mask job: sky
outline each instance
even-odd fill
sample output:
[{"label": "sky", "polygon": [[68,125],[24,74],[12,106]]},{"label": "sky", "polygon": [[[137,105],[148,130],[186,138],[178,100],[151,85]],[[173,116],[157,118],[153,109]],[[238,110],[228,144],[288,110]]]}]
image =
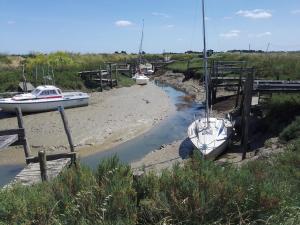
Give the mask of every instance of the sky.
[{"label": "sky", "polygon": [[[32,52],[39,52],[48,53],[56,51],[64,51],[86,53],[110,53],[123,50],[129,53],[133,53],[138,51],[141,36],[142,20],[145,20],[143,50],[148,53],[177,52],[183,52],[189,50],[199,51],[203,50],[201,0],[0,0],[0,53],[17,54],[26,54]],[[267,50],[269,44],[269,51],[287,51],[300,50],[300,0],[206,0],[207,48],[219,51],[225,51],[233,49],[242,49]]]}]

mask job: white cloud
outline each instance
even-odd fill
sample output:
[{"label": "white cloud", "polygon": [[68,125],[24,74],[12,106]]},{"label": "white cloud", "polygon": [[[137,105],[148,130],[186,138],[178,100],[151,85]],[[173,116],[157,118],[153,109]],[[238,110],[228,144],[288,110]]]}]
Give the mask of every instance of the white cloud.
[{"label": "white cloud", "polygon": [[259,38],[260,37],[268,36],[271,36],[273,34],[270,32],[263,32],[265,33],[260,33],[255,36]]},{"label": "white cloud", "polygon": [[8,26],[9,25],[12,25],[16,23],[15,21],[7,21]]},{"label": "white cloud", "polygon": [[179,42],[185,40],[182,38],[177,38],[177,42],[178,40]]},{"label": "white cloud", "polygon": [[119,20],[115,22],[115,25],[118,27],[128,27],[133,25],[134,24],[130,21],[126,20]]},{"label": "white cloud", "polygon": [[166,14],[167,13],[156,12],[152,12],[153,17],[154,16],[157,16],[166,18],[170,18],[170,15]]},{"label": "white cloud", "polygon": [[227,16],[222,18],[225,20],[229,20],[234,18]]},{"label": "white cloud", "polygon": [[169,29],[174,28],[176,26],[172,24],[167,25],[165,27]]},{"label": "white cloud", "polygon": [[221,32],[220,37],[231,39],[229,38],[235,38],[239,37],[239,36],[241,32],[240,30],[232,30],[226,33],[222,33]]},{"label": "white cloud", "polygon": [[256,19],[267,19],[272,17],[272,13],[270,11],[262,9],[255,9],[253,10],[238,10],[240,11],[236,12],[236,15],[242,16],[247,18]]},{"label": "white cloud", "polygon": [[291,14],[300,14],[300,9],[295,9],[297,10],[293,10],[292,9]]},{"label": "white cloud", "polygon": [[248,37],[253,38],[253,37],[258,38],[266,37],[267,36],[271,36],[272,34],[272,33],[268,31],[266,32],[255,34],[249,34]]}]

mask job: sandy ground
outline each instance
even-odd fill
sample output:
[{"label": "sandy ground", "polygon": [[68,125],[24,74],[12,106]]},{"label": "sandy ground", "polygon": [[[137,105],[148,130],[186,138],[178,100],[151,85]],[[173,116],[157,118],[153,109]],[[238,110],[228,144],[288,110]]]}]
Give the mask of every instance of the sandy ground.
[{"label": "sandy ground", "polygon": [[[152,151],[140,160],[131,164],[134,171],[154,171],[158,173],[163,169],[169,169],[176,163],[182,164],[192,153],[194,149],[193,145],[188,138],[182,140],[178,140],[172,143],[160,147],[162,148]],[[252,137],[253,142],[251,147],[251,151],[247,153],[247,158],[242,161],[242,152],[238,144],[230,146],[228,151],[217,159],[215,163],[222,164],[233,164],[239,166],[253,160],[269,156],[275,153],[283,151],[283,146],[280,145],[277,139],[269,137],[265,134],[258,133]],[[179,73],[173,73],[168,71],[162,75],[155,78],[160,81],[167,83],[185,92],[190,96],[194,96],[194,99],[199,102],[205,100],[204,86],[200,86],[198,82],[192,79],[184,82],[184,75]],[[222,97],[222,99],[214,105],[212,115],[218,117],[224,117],[226,113],[228,113],[234,108],[236,99],[233,92],[220,89],[219,88],[217,97]]]},{"label": "sandy ground", "polygon": [[[175,107],[163,90],[152,84],[144,86],[135,85],[129,88],[114,89],[106,92],[98,93],[91,93],[90,106],[65,110],[68,119],[74,144],[82,157],[86,155],[105,150],[135,137],[147,131],[168,116],[175,112]],[[55,151],[68,151],[68,144],[67,139],[60,116],[59,112],[47,112],[24,116],[24,122],[31,150],[35,155],[38,150]],[[19,147],[11,147],[0,152],[0,164],[11,164],[24,162],[24,156],[23,149]],[[0,130],[17,127],[17,121],[15,117],[0,119]]]}]

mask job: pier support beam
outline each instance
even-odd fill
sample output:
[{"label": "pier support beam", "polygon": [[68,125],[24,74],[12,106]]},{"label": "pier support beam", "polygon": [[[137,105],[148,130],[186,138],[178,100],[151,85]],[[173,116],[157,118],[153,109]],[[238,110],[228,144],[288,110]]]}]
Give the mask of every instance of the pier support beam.
[{"label": "pier support beam", "polygon": [[242,160],[244,160],[246,158],[246,154],[249,147],[248,141],[249,135],[249,122],[251,103],[252,98],[253,82],[253,75],[254,71],[247,76],[247,77],[244,88],[244,99],[243,103],[242,120],[242,130],[241,145],[243,152],[242,156]]},{"label": "pier support beam", "polygon": [[64,109],[61,105],[60,107],[59,105],[58,110],[60,113],[63,123],[65,131],[67,135],[68,140],[71,152],[72,152],[76,151],[74,149],[74,145],[72,139],[71,133],[69,128],[68,121],[65,114]]},{"label": "pier support beam", "polygon": [[43,182],[48,180],[47,167],[46,155],[45,151],[39,151],[38,154],[40,169],[41,175],[41,179]]},{"label": "pier support beam", "polygon": [[15,109],[17,117],[18,123],[18,127],[21,129],[23,129],[23,136],[19,135],[19,141],[22,143],[25,155],[25,158],[30,157],[31,155],[30,147],[29,146],[26,135],[26,130],[25,132],[23,118],[21,109],[19,107]]}]

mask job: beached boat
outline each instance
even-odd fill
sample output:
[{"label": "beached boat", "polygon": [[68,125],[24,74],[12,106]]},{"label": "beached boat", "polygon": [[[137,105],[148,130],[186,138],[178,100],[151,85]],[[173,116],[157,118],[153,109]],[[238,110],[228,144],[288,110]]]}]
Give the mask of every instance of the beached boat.
[{"label": "beached boat", "polygon": [[153,65],[150,63],[146,63],[144,64],[140,64],[139,67],[142,72],[146,75],[152,75],[154,72]]},{"label": "beached boat", "polygon": [[203,57],[205,77],[206,100],[205,109],[205,117],[195,120],[188,128],[188,136],[191,141],[196,148],[200,151],[204,158],[210,159],[214,159],[224,151],[228,145],[229,139],[232,133],[232,124],[230,120],[223,118],[215,118],[210,116],[208,101],[209,100],[208,89],[208,85],[209,77],[207,63],[206,39],[205,34],[205,19],[204,4],[204,0],[202,0],[203,39],[204,47],[203,53]]},{"label": "beached boat", "polygon": [[148,84],[149,80],[150,79],[146,76],[145,75],[145,74],[138,72],[134,75],[133,79],[135,79],[136,83],[137,84],[141,85],[145,85]]},{"label": "beached boat", "polygon": [[149,78],[146,76],[142,67],[142,52],[143,54],[142,48],[143,44],[144,28],[144,19],[143,21],[142,32],[140,44],[139,49],[139,62],[137,70],[135,74],[132,78],[136,81],[136,84],[143,85],[144,85],[148,84]]},{"label": "beached boat", "polygon": [[232,123],[228,120],[223,118],[219,118],[209,117],[209,123],[206,118],[201,118],[193,122],[188,128],[188,134],[189,138],[195,147],[200,150],[201,154],[207,159],[214,159],[223,152],[226,148],[228,144],[229,138],[232,132]]},{"label": "beached boat", "polygon": [[60,89],[54,86],[48,85],[39,86],[30,93],[26,93],[17,95],[11,98],[6,98],[0,99],[0,108],[4,111],[11,112],[15,112],[15,108],[21,107],[22,112],[36,112],[56,110],[60,106],[67,108],[77,107],[84,106],[88,105],[89,95],[85,93],[81,92],[67,92],[63,93]]}]

